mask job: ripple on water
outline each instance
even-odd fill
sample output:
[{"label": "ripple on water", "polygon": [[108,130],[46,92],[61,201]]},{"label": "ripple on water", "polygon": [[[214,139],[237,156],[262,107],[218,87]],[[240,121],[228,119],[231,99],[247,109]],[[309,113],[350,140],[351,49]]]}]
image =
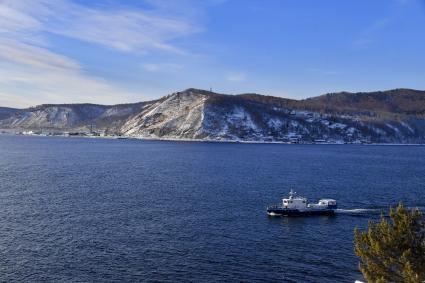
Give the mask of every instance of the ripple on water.
[{"label": "ripple on water", "polygon": [[[402,200],[408,206],[424,207],[422,186],[425,182],[425,147],[388,147],[279,145],[208,143],[185,143],[123,140],[102,140],[0,136],[0,221],[1,281],[16,282],[39,281],[102,282],[122,281],[203,282],[219,281],[278,282],[351,282],[360,278],[352,245],[354,227],[365,227],[369,218],[377,219],[382,211]],[[280,201],[290,188],[311,199],[330,197],[338,199],[340,208],[335,217],[287,218],[266,217],[265,206]]]}]

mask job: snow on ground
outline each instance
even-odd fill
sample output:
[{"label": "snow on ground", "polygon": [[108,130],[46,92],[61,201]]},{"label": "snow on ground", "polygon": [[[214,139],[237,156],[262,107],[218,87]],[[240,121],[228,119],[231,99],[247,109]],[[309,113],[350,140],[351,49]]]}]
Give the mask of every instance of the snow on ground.
[{"label": "snow on ground", "polygon": [[327,126],[328,125],[331,123],[327,120],[321,120],[321,122],[322,124]]},{"label": "snow on ground", "polygon": [[271,118],[267,123],[269,127],[276,130],[281,128],[283,124],[282,120],[277,118]]},{"label": "snow on ground", "polygon": [[397,133],[401,132],[400,131],[397,127],[394,126],[389,123],[386,123],[385,125],[396,132]]},{"label": "snow on ground", "polygon": [[356,128],[352,127],[349,128],[345,131],[349,134],[353,134],[357,131],[358,131]]},{"label": "snow on ground", "polygon": [[414,131],[410,126],[409,124],[408,126],[408,124],[404,122],[400,122],[400,124],[404,126],[406,128],[412,133],[414,133]]},{"label": "snow on ground", "polygon": [[294,120],[293,119],[290,123],[290,126],[295,127],[295,128],[299,126],[299,122]]},{"label": "snow on ground", "polygon": [[387,133],[383,130],[382,129],[371,126],[370,128],[376,133],[383,136],[386,136]]},{"label": "snow on ground", "polygon": [[227,121],[232,124],[239,124],[239,126],[241,126],[246,129],[250,129],[256,132],[258,129],[257,125],[254,123],[250,115],[244,108],[240,107],[235,107],[232,112],[228,117],[227,115]]},{"label": "snow on ground", "polygon": [[190,93],[191,94],[185,95],[173,94],[164,101],[155,103],[145,110],[146,112],[141,115],[138,115],[129,120],[123,127],[123,132],[127,135],[145,137],[159,137],[157,136],[178,137],[182,135],[196,136],[201,133],[202,123],[204,118],[203,114],[204,104],[206,97],[202,95]]},{"label": "snow on ground", "polygon": [[328,127],[332,129],[343,129],[347,127],[347,125],[342,123],[334,123],[328,126]]},{"label": "snow on ground", "polygon": [[108,109],[102,114],[103,117],[118,116],[123,116],[131,114],[133,112],[133,108],[131,107],[121,108],[117,107],[113,107]]}]

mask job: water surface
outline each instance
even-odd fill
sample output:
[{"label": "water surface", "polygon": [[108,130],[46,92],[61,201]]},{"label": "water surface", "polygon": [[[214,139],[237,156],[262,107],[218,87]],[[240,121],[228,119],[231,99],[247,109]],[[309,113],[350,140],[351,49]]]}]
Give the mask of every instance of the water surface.
[{"label": "water surface", "polygon": [[[365,227],[368,218],[378,218],[380,210],[403,201],[409,206],[424,207],[425,161],[425,146],[348,146],[209,143],[10,136],[2,135],[0,142],[0,281],[17,282],[61,281],[78,282],[133,282],[142,281],[187,282],[243,281],[250,282],[351,282],[360,278],[352,244],[354,226]],[[334,217],[286,218],[269,218],[265,213],[265,206],[279,201],[292,188],[312,200],[324,197],[336,198],[343,211]],[[351,209],[366,209],[354,214]]]}]

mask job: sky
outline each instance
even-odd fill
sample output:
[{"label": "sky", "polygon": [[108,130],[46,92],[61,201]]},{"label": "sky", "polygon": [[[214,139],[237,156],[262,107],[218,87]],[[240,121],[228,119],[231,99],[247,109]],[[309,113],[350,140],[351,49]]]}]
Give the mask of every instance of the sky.
[{"label": "sky", "polygon": [[299,99],[340,91],[370,91],[403,88],[425,89],[425,0],[175,0],[0,0],[0,106],[25,107],[46,103],[91,103],[110,104],[135,102],[153,99],[192,87],[233,94],[250,92]]}]

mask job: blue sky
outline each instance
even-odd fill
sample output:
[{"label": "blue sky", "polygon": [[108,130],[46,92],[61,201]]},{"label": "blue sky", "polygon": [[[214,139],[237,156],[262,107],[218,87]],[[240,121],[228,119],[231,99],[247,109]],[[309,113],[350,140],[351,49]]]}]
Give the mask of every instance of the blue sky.
[{"label": "blue sky", "polygon": [[299,99],[337,91],[363,91],[382,90],[403,87],[425,89],[425,0],[167,0],[102,0],[96,1],[74,0],[0,0],[0,106],[24,107],[44,103],[71,103],[84,102],[108,104],[140,101],[157,98],[172,92],[192,87],[208,89],[224,93],[236,93],[251,92]]}]

